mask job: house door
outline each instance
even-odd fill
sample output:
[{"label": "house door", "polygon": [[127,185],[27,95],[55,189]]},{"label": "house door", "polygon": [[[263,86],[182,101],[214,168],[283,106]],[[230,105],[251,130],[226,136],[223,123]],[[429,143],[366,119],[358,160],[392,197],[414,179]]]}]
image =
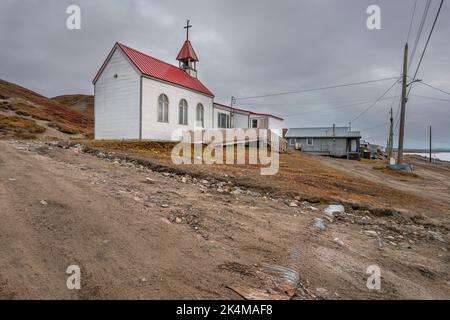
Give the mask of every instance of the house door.
[{"label": "house door", "polygon": [[357,145],[356,140],[351,140],[351,152],[356,152],[357,150]]}]

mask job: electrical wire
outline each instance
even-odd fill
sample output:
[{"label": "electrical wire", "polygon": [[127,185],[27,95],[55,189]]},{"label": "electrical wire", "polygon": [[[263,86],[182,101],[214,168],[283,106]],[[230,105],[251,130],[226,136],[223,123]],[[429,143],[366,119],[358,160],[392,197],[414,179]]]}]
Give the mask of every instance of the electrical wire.
[{"label": "electrical wire", "polygon": [[450,95],[450,92],[445,91],[429,84],[425,82],[421,81],[422,82],[417,82],[419,83],[433,89],[441,92],[445,94]]},{"label": "electrical wire", "polygon": [[432,35],[435,28],[436,23],[440,14],[443,4],[444,0],[441,0],[441,2],[437,12],[431,29],[429,34],[424,48],[422,52],[421,57],[417,66],[416,70],[412,79],[413,79],[409,88],[407,96],[408,97],[411,91],[412,87],[413,84],[416,79],[416,78],[422,62],[427,48]]},{"label": "electrical wire", "polygon": [[316,88],[302,89],[300,90],[283,92],[257,96],[239,97],[236,98],[236,100],[244,100],[262,98],[277,96],[293,94],[310,92],[315,91],[326,90],[330,89],[346,87],[374,83],[384,81],[395,79],[398,79],[395,77],[387,77],[389,78],[384,78],[380,79],[365,81],[335,85],[320,87]]},{"label": "electrical wire", "polygon": [[354,122],[364,115],[366,113],[378,103],[393,87],[399,82],[399,78],[396,78],[396,79],[390,87],[378,98],[367,108],[357,116],[349,122]]},{"label": "electrical wire", "polygon": [[413,61],[418,45],[423,29],[426,19],[427,18],[431,2],[431,0],[427,0],[427,1],[422,17],[419,27],[411,54],[409,59],[408,70],[409,70]]},{"label": "electrical wire", "polygon": [[[346,104],[338,106],[331,108],[324,109],[320,110],[313,110],[298,112],[299,113],[284,114],[281,116],[286,117],[293,116],[311,113],[311,112],[318,113],[325,111],[329,111],[341,109],[346,108],[351,106],[362,105],[366,104],[371,102],[373,100],[365,100],[367,101],[353,103],[351,104]],[[379,100],[383,100],[394,99],[398,97],[399,96],[392,96],[390,97],[386,97]]]},{"label": "electrical wire", "polygon": [[408,44],[410,36],[412,28],[413,22],[415,15],[417,5],[417,1],[419,0],[415,0],[415,1],[414,5],[411,19],[408,32],[406,43],[407,42]]}]

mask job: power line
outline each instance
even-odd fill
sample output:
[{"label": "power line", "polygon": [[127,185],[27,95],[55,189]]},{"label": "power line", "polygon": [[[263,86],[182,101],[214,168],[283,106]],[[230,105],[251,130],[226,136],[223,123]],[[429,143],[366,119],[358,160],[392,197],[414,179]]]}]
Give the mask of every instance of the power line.
[{"label": "power line", "polygon": [[410,68],[414,58],[423,29],[426,19],[428,15],[429,9],[431,2],[431,0],[427,0],[427,1],[422,17],[416,37],[413,48],[411,52],[410,58],[408,66],[408,70]]},{"label": "power line", "polygon": [[378,125],[365,129],[358,130],[361,131],[366,132],[380,127],[385,126],[389,123],[386,122],[385,123]]},{"label": "power line", "polygon": [[357,99],[349,99],[336,101],[324,100],[316,100],[318,99],[311,101],[300,101],[293,103],[279,103],[275,102],[271,103],[265,103],[243,102],[240,106],[246,108],[244,107],[265,106],[303,106],[307,105],[308,106],[317,105],[340,104],[358,102],[373,101],[366,99],[361,98]]},{"label": "power line", "polygon": [[349,122],[353,122],[357,120],[361,117],[366,113],[380,101],[398,82],[399,80],[399,78],[394,78],[396,79],[394,83],[378,98],[367,108],[356,117]]},{"label": "power line", "polygon": [[414,6],[411,19],[408,32],[407,38],[406,42],[409,42],[410,35],[412,28],[413,22],[415,15],[417,3],[418,0],[415,0]]},{"label": "power line", "polygon": [[[317,113],[325,111],[329,111],[346,108],[351,106],[362,105],[366,104],[371,102],[373,100],[364,100],[366,101],[357,102],[350,104],[346,104],[338,106],[332,108],[328,108],[323,110],[315,110],[305,111],[297,113],[288,114],[284,114],[281,116],[287,117],[292,116],[305,114],[310,113],[312,112]],[[383,100],[394,99],[398,97],[399,96],[389,96],[379,100]]]},{"label": "power line", "polygon": [[441,0],[441,2],[437,12],[431,29],[429,34],[424,48],[422,52],[421,57],[418,64],[409,89],[407,97],[410,93],[412,88],[413,83],[416,79],[418,72],[422,62],[427,48],[431,37],[435,27],[436,23],[441,11],[443,4],[444,0]]},{"label": "power line", "polygon": [[293,94],[309,92],[316,91],[332,89],[337,88],[353,86],[374,83],[388,80],[397,79],[396,77],[388,77],[390,78],[385,78],[373,80],[350,83],[322,87],[306,89],[302,89],[300,90],[283,92],[257,96],[241,97],[236,98],[236,100],[244,100],[262,98],[277,96]]},{"label": "power line", "polygon": [[411,96],[417,97],[425,99],[433,100],[435,101],[450,102],[450,99],[445,99],[434,97],[419,95],[411,94]]},{"label": "power line", "polygon": [[422,82],[417,82],[419,83],[426,86],[441,92],[446,94],[449,95],[450,95],[450,92],[448,92],[433,86],[425,82],[421,81]]}]

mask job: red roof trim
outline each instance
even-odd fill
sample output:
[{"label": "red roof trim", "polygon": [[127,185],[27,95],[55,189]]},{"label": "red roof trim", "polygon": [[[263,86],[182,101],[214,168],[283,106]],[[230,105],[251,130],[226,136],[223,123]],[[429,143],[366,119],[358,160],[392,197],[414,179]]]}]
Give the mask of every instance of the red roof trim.
[{"label": "red roof trim", "polygon": [[266,114],[260,113],[251,112],[251,115],[255,116],[270,117],[283,121],[284,121],[284,119],[280,117],[270,114]]},{"label": "red roof trim", "polygon": [[[282,121],[284,121],[284,119],[280,117],[270,114],[257,113],[249,110],[238,108],[232,108],[235,110],[247,113],[252,116],[253,116],[271,117]],[[225,107],[231,109],[231,107],[220,103],[214,102],[214,104]]]},{"label": "red roof trim", "polygon": [[184,88],[192,90],[210,97],[214,97],[214,94],[196,78],[190,76],[184,71],[173,65],[152,57],[129,47],[117,42],[109,54],[93,81],[95,83],[117,47],[120,48],[123,53],[137,69],[142,75],[152,78],[160,80],[180,86]]}]

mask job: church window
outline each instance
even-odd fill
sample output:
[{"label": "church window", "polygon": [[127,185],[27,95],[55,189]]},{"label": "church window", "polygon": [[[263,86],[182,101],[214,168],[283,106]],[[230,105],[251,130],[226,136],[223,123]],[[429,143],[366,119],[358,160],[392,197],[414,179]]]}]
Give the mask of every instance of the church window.
[{"label": "church window", "polygon": [[200,102],[197,106],[196,113],[196,125],[200,127],[204,127],[204,108],[202,104]]},{"label": "church window", "polygon": [[186,100],[184,99],[183,98],[180,102],[179,107],[179,124],[184,125],[188,125],[188,104]]},{"label": "church window", "polygon": [[165,94],[161,94],[159,97],[158,102],[158,122],[168,122],[168,112],[169,102],[168,98]]}]

